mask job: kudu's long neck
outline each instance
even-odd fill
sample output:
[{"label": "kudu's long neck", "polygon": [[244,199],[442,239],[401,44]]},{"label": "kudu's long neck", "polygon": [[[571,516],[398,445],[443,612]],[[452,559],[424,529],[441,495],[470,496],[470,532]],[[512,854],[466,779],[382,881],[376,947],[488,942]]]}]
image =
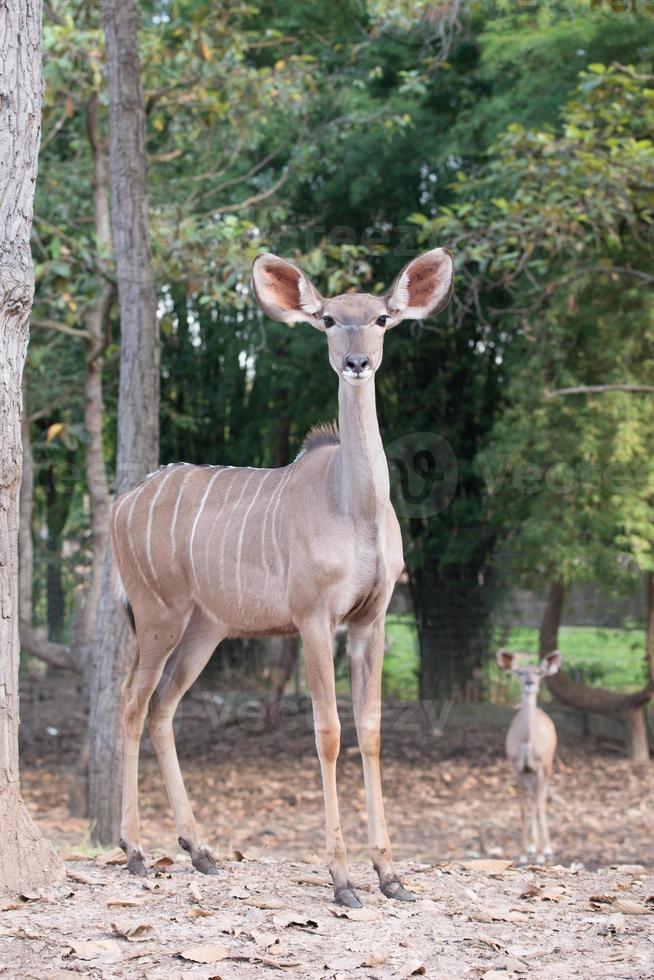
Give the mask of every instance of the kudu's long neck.
[{"label": "kudu's long neck", "polygon": [[537,700],[538,692],[534,691],[527,693],[522,689],[521,696],[521,709],[524,720],[524,727],[525,739],[531,742],[535,729],[535,722],[537,711]]},{"label": "kudu's long neck", "polygon": [[339,382],[339,424],[341,451],[340,498],[343,509],[349,516],[362,518],[375,522],[381,509],[387,506],[390,495],[388,467],[379,430],[376,408],[374,378],[360,386],[354,386],[341,378]]}]

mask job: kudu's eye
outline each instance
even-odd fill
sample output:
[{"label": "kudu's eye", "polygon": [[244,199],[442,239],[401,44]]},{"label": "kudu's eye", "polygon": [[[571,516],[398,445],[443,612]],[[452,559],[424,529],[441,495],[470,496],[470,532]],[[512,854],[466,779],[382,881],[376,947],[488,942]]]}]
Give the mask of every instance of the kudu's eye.
[{"label": "kudu's eye", "polygon": [[382,315],[377,319],[377,323],[380,327],[384,327],[389,317],[388,315]]},{"label": "kudu's eye", "polygon": [[328,315],[324,316],[323,319],[324,327],[329,328],[333,326],[335,322],[334,318]]}]

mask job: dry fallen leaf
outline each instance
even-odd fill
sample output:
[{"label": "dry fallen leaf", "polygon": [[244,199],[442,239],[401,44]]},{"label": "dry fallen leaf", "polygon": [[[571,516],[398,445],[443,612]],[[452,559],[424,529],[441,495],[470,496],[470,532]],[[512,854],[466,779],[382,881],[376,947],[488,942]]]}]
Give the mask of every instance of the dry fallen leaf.
[{"label": "dry fallen leaf", "polygon": [[416,975],[424,975],[426,971],[424,964],[418,960],[412,960],[401,970],[400,977],[404,980],[408,980],[409,977]]},{"label": "dry fallen leaf", "polygon": [[119,846],[110,851],[96,856],[96,861],[101,864],[109,866],[118,865],[123,865],[127,864],[127,856]]},{"label": "dry fallen leaf", "polygon": [[482,907],[468,915],[469,920],[485,923],[490,923],[494,921],[513,923],[528,921],[528,916],[521,912],[516,910],[510,910],[507,912],[501,912],[496,910],[492,910],[486,907]]},{"label": "dry fallen leaf", "polygon": [[330,905],[329,910],[336,918],[346,918],[355,921],[360,921],[367,922],[374,921],[380,918],[380,912],[374,909],[363,907],[364,908],[331,907]]},{"label": "dry fallen leaf", "polygon": [[69,952],[64,955],[64,959],[73,956],[78,959],[87,960],[101,960],[104,962],[114,962],[122,958],[122,949],[120,945],[116,940],[109,939],[107,940],[101,940],[69,942]]},{"label": "dry fallen leaf", "polygon": [[260,897],[256,896],[250,896],[245,902],[246,905],[258,908],[263,910],[278,911],[285,909],[286,907],[285,903],[279,899],[273,896],[264,896]]},{"label": "dry fallen leaf", "polygon": [[31,930],[23,928],[22,926],[12,927],[5,927],[0,924],[0,936],[5,936],[22,939],[38,939],[42,938],[40,933],[37,933]]},{"label": "dry fallen leaf", "polygon": [[151,900],[146,897],[141,898],[124,896],[126,897],[115,897],[107,899],[106,903],[107,907],[124,907],[128,908],[133,907],[138,907],[149,904]]},{"label": "dry fallen leaf", "polygon": [[274,933],[255,930],[251,930],[250,935],[256,944],[265,948],[269,948],[279,942],[279,937]]},{"label": "dry fallen leaf", "polygon": [[373,967],[382,965],[388,962],[388,953],[380,952],[376,953],[372,952],[359,965],[367,967]]},{"label": "dry fallen leaf", "polygon": [[232,958],[244,959],[259,962],[274,969],[293,969],[303,966],[298,960],[282,960],[263,954],[253,953],[243,957],[234,957]]},{"label": "dry fallen leaf", "polygon": [[302,913],[290,910],[274,916],[273,920],[273,924],[276,928],[281,929],[296,925],[303,927],[317,928],[318,924],[317,920],[308,917]]},{"label": "dry fallen leaf", "polygon": [[220,961],[226,958],[230,955],[230,949],[223,945],[207,943],[208,944],[197,944],[189,947],[181,951],[177,954],[180,958],[194,962],[204,964],[208,964]]},{"label": "dry fallen leaf", "polygon": [[202,894],[197,881],[193,880],[188,884],[188,892],[192,902],[198,903],[202,902],[203,898]]},{"label": "dry fallen leaf", "polygon": [[589,898],[589,902],[592,905],[613,904],[614,896],[603,894],[596,895],[591,895]]},{"label": "dry fallen leaf", "polygon": [[104,883],[98,878],[74,869],[67,869],[67,877],[71,880],[80,884],[93,885],[103,885]]},{"label": "dry fallen leaf", "polygon": [[128,923],[123,924],[117,923],[112,923],[111,928],[113,933],[132,942],[139,942],[144,941],[150,938],[154,935],[154,929],[149,923],[139,923],[132,925]]},{"label": "dry fallen leaf", "polygon": [[513,866],[514,862],[512,860],[492,859],[475,859],[459,863],[459,866],[471,871],[477,872],[481,874],[496,875],[501,874]]},{"label": "dry fallen leaf", "polygon": [[618,912],[608,916],[608,924],[609,930],[617,933],[624,931],[625,925],[624,913]]},{"label": "dry fallen leaf", "polygon": [[170,867],[174,864],[174,859],[168,855],[164,854],[159,856],[158,856],[150,866],[153,869],[158,869]]},{"label": "dry fallen leaf", "polygon": [[202,908],[194,907],[187,910],[187,917],[192,919],[195,918],[210,917],[214,915],[214,911]]},{"label": "dry fallen leaf", "polygon": [[22,903],[11,899],[4,899],[0,901],[0,912],[9,911],[18,909],[22,907]]},{"label": "dry fallen leaf", "polygon": [[613,900],[613,907],[617,912],[632,915],[637,915],[650,914],[653,910],[645,905],[635,901],[625,898],[620,897]]},{"label": "dry fallen leaf", "polygon": [[542,901],[547,901],[558,902],[566,892],[566,889],[560,885],[550,885],[541,889],[539,897]]}]

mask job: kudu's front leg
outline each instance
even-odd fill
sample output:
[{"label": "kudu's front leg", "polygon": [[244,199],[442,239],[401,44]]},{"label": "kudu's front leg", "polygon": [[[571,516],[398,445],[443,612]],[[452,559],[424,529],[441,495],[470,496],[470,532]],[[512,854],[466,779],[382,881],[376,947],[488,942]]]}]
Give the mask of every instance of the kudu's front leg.
[{"label": "kudu's front leg", "polygon": [[307,679],[312,700],[316,743],[321,767],[324,797],[327,862],[334,886],[334,895],[337,903],[356,908],[362,905],[349,879],[345,845],[341,834],[336,779],[336,763],[340,746],[340,724],[337,710],[332,648],[333,644],[333,633],[327,626],[311,624],[303,626],[302,633]]},{"label": "kudu's front leg", "polygon": [[384,619],[382,617],[374,623],[366,626],[350,626],[348,648],[350,667],[353,705],[358,741],[362,757],[368,815],[369,839],[373,864],[378,874],[381,891],[388,897],[406,901],[414,901],[416,897],[404,887],[394,871],[390,841],[386,826],[380,768],[381,682],[384,651]]}]

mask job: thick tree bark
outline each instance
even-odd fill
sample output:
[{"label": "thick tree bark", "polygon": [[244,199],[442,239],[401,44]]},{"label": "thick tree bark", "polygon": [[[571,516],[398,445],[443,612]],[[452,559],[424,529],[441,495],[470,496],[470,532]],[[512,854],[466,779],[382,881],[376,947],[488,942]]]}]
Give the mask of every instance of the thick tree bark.
[{"label": "thick tree bark", "polygon": [[33,607],[33,551],[32,524],[34,493],[34,470],[29,428],[29,422],[26,416],[25,403],[23,398],[23,417],[21,427],[22,448],[23,452],[19,518],[19,622],[31,623]]},{"label": "thick tree bark", "polygon": [[[625,726],[629,757],[635,768],[641,768],[649,764],[649,749],[645,709],[654,692],[654,686],[651,682],[643,690],[627,695],[605,689],[591,687],[571,680],[564,670],[546,679],[549,689],[564,704],[585,712],[615,716],[621,720]],[[541,628],[539,650],[541,657],[558,648],[558,637],[565,597],[565,586],[558,581],[551,584]]]},{"label": "thick tree bark", "polygon": [[[111,211],[121,319],[121,355],[117,467],[117,491],[121,493],[138,484],[158,463],[159,405],[159,341],[155,291],[149,243],[147,205],[147,164],[144,139],[145,119],[138,48],[138,7],[135,0],[102,0],[101,9],[105,38],[109,94]],[[112,594],[109,557],[103,571],[90,676],[89,773],[89,809],[95,841],[105,845],[116,841],[119,835],[121,794],[122,732],[120,687],[134,649],[125,614]]]},{"label": "thick tree bark", "polygon": [[29,240],[40,134],[41,74],[41,3],[37,0],[15,0],[10,4],[0,4],[0,243],[0,459],[0,828],[0,893],[30,891],[63,876],[63,867],[53,848],[42,839],[20,796],[18,752],[18,672],[19,666],[18,601],[18,521],[22,460],[21,441],[22,375],[28,338],[34,282]]}]

